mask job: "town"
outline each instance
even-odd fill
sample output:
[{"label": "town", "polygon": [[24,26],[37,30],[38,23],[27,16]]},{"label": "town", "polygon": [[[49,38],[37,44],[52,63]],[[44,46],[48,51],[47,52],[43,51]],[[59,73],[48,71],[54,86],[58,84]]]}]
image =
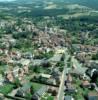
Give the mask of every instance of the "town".
[{"label": "town", "polygon": [[[98,19],[94,16],[90,16],[86,23],[85,21],[87,17],[80,16],[74,17],[73,15],[70,20],[70,16],[66,19],[67,18],[55,17],[42,17],[28,18],[27,16],[23,18],[14,16],[14,17],[9,14],[8,16],[0,15],[0,100],[98,100],[98,44],[98,33],[97,35],[98,27],[98,23],[97,25]],[[81,10],[85,12],[95,13],[97,17],[97,12],[86,7],[83,8],[79,7],[79,13]],[[76,4],[72,7],[78,7]],[[93,35],[90,33],[95,33]],[[77,18],[80,17],[80,19]],[[0,9],[2,12],[1,8]]]}]

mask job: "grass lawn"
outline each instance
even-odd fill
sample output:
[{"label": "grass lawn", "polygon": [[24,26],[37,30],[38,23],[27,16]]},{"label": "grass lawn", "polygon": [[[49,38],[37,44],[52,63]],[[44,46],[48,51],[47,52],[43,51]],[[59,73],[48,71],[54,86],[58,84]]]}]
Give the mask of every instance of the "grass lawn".
[{"label": "grass lawn", "polygon": [[74,85],[75,88],[76,86],[77,92],[78,93],[73,94],[73,96],[75,99],[76,100],[84,100],[84,96],[88,94],[90,92],[95,92],[95,90],[91,90],[87,88],[84,88],[84,89],[80,87],[80,85],[82,81],[80,79],[73,77],[73,80],[76,82],[72,85]]},{"label": "grass lawn", "polygon": [[35,92],[40,89],[43,85],[38,83],[34,83],[33,81],[32,85],[34,89]]},{"label": "grass lawn", "polygon": [[41,98],[41,100],[54,100],[54,97],[50,95],[47,93],[45,93]]},{"label": "grass lawn", "polygon": [[14,86],[10,84],[6,84],[8,85],[0,86],[0,93],[5,94],[6,94],[10,93],[13,89]]}]

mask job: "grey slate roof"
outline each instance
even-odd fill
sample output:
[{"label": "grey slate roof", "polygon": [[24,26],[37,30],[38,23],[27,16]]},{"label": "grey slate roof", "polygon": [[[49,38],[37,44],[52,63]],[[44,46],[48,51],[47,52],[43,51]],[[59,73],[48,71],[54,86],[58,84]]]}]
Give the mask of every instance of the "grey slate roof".
[{"label": "grey slate roof", "polygon": [[42,96],[47,90],[47,86],[43,86],[43,87],[39,89],[36,93],[38,96]]}]

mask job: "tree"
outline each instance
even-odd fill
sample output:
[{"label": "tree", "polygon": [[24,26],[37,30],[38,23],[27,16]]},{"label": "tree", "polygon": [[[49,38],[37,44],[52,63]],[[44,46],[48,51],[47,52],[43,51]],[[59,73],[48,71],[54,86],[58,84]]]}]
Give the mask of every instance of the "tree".
[{"label": "tree", "polygon": [[40,72],[40,68],[39,67],[41,66],[34,66],[33,70],[35,73],[39,73]]},{"label": "tree", "polygon": [[57,91],[55,90],[52,91],[52,96],[56,96],[57,95]]},{"label": "tree", "polygon": [[20,81],[17,77],[14,82],[15,86],[15,88],[17,88],[21,86],[21,85]]},{"label": "tree", "polygon": [[94,71],[93,74],[92,78],[91,76],[91,81],[97,83],[98,75],[98,71]]},{"label": "tree", "polygon": [[96,80],[96,84],[98,87],[98,76]]},{"label": "tree", "polygon": [[98,60],[98,51],[95,56],[94,54],[92,57],[93,60]]},{"label": "tree", "polygon": [[45,62],[44,64],[43,62],[43,67],[51,67],[51,63],[49,62]]},{"label": "tree", "polygon": [[33,84],[30,88],[30,93],[33,94],[34,94],[34,89]]}]

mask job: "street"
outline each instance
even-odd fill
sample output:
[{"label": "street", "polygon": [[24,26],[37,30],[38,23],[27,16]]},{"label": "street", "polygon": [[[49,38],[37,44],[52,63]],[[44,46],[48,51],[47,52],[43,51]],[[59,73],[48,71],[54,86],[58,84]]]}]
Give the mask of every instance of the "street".
[{"label": "street", "polygon": [[68,52],[67,54],[67,50],[65,50],[65,61],[64,59],[65,64],[64,68],[61,79],[61,83],[59,89],[58,98],[57,96],[58,100],[63,100],[64,98],[64,87],[65,89],[64,83],[66,79],[66,75],[68,72],[69,67],[68,69],[67,66],[67,61],[69,57]]}]

